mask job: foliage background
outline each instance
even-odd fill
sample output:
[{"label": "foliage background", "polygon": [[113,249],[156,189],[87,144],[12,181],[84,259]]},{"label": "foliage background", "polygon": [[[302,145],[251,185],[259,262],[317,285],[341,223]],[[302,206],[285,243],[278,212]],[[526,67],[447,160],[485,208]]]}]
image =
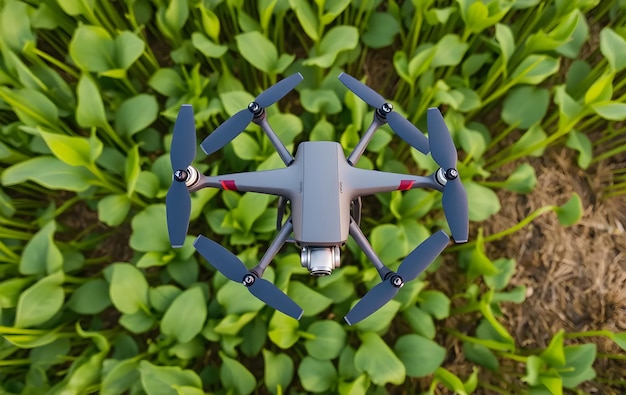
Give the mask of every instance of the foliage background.
[{"label": "foliage background", "polygon": [[[625,134],[626,3],[622,0],[426,1],[334,1],[264,0],[260,1],[58,0],[30,1],[0,0],[0,160],[3,164],[0,195],[0,380],[3,393],[139,393],[156,394],[333,392],[342,394],[381,393],[557,393],[623,389],[625,333],[602,327],[583,332],[554,332],[545,348],[529,350],[510,333],[506,306],[526,300],[527,289],[509,284],[516,271],[515,256],[492,258],[487,249],[546,213],[554,212],[562,226],[573,225],[583,213],[579,195],[537,208],[506,229],[488,234],[482,227],[501,210],[500,190],[526,195],[537,187],[536,169],[529,164],[553,147],[566,147],[580,169],[623,161]],[[434,281],[440,261],[425,275],[404,287],[398,297],[374,316],[351,328],[340,320],[357,298],[378,282],[377,274],[351,242],[346,249],[341,268],[328,278],[311,279],[301,267],[295,249],[286,248],[266,275],[304,307],[305,316],[299,323],[269,309],[198,259],[189,241],[181,250],[171,250],[166,232],[163,199],[171,181],[169,157],[172,124],[181,103],[194,105],[199,140],[275,81],[298,70],[306,77],[298,90],[268,110],[269,121],[290,150],[301,140],[337,140],[350,152],[373,113],[335,79],[341,70],[364,79],[425,132],[424,111],[433,105],[442,108],[461,155],[460,171],[470,198],[471,243],[447,249],[445,265],[458,265],[454,293],[443,293]],[[205,190],[193,195],[191,234],[205,234],[230,247],[246,264],[254,264],[275,232],[275,199],[261,195]],[[367,200],[363,226],[376,252],[392,267],[433,231],[445,226],[438,193],[414,191],[381,195]],[[282,163],[261,131],[254,125],[220,153],[196,159],[196,167],[209,174],[278,167]],[[432,160],[407,147],[385,128],[376,135],[358,166],[408,173],[428,173],[437,169]],[[600,198],[622,198],[626,189],[624,168],[611,168]],[[601,357],[619,372],[616,378],[593,367]],[[599,354],[592,338],[611,338],[613,348]],[[442,324],[452,317],[466,324],[452,328]],[[461,355],[466,364],[460,369],[450,363]]]}]

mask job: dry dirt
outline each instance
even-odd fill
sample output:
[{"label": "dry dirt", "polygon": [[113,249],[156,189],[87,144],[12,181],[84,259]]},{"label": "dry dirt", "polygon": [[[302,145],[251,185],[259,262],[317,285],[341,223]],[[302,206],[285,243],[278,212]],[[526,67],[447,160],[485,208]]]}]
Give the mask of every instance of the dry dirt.
[{"label": "dry dirt", "polygon": [[[529,194],[523,195],[502,190],[498,192],[502,207],[500,212],[481,225],[486,236],[509,228],[540,207],[565,203],[575,191],[582,199],[584,211],[583,217],[575,226],[563,227],[552,212],[543,215],[521,231],[487,245],[487,255],[492,259],[503,257],[514,258],[518,264],[510,286],[524,285],[527,290],[526,301],[518,305],[510,303],[503,305],[503,316],[500,320],[515,338],[517,346],[529,350],[545,348],[554,334],[562,328],[567,334],[597,330],[626,331],[626,199],[622,197],[603,199],[603,188],[611,182],[611,168],[625,168],[625,158],[613,158],[612,164],[600,163],[585,171],[577,167],[570,151],[560,148],[551,150],[540,158],[533,158],[528,161],[536,170],[538,181],[537,188]],[[598,378],[581,386],[586,392],[596,394],[625,394],[626,387],[614,382],[626,378],[626,354],[612,341],[602,337],[587,337],[579,339],[566,339],[566,345],[591,342],[597,344],[598,356],[594,365]],[[466,378],[471,372],[471,368],[463,358],[458,340],[447,337],[440,340],[449,348],[451,357],[444,366]],[[449,284],[455,275],[456,267],[445,269],[445,265],[431,278],[434,287],[454,293],[454,286]],[[498,382],[505,393],[518,393],[514,388],[526,387],[521,381],[513,379],[510,386],[505,383],[516,376],[507,376],[507,381],[488,372],[481,372],[481,380],[492,383]],[[471,328],[476,322],[462,322],[452,319],[443,326],[454,325],[460,330]],[[524,365],[512,363],[504,369],[524,374]],[[619,354],[623,359],[607,358],[607,354]],[[497,393],[478,388],[477,393]]]}]

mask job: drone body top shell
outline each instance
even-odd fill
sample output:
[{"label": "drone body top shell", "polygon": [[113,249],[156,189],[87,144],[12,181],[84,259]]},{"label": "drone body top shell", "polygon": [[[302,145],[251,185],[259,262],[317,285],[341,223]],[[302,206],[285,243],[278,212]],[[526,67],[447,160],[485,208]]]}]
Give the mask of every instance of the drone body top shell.
[{"label": "drone body top shell", "polygon": [[[345,157],[341,145],[336,142],[301,142],[293,158],[282,144],[265,119],[265,108],[281,98],[301,81],[302,76],[298,73],[281,81],[261,94],[245,109],[236,114],[215,130],[201,145],[206,154],[215,152],[237,136],[251,122],[258,123],[270,139],[286,166],[279,169],[214,176],[204,176],[190,165],[195,155],[195,130],[192,108],[186,104],[182,107],[175,126],[171,155],[174,177],[167,199],[168,228],[173,247],[181,246],[187,232],[190,206],[189,192],[209,187],[246,192],[264,193],[280,196],[284,204],[289,200],[292,214],[283,224],[279,216],[279,232],[258,264],[249,271],[234,254],[202,235],[193,244],[209,263],[231,280],[242,282],[255,296],[284,313],[299,319],[303,310],[285,294],[261,276],[275,255],[290,237],[301,249],[302,265],[308,268],[312,275],[329,275],[339,264],[339,250],[346,242],[348,235],[352,236],[378,271],[382,281],[362,298],[344,318],[351,325],[368,316],[394,297],[404,282],[416,278],[448,244],[449,238],[443,231],[436,232],[406,257],[395,274],[382,263],[359,228],[354,208],[361,196],[390,191],[423,187],[444,191],[443,206],[456,242],[467,241],[467,198],[455,168],[457,153],[438,109],[429,109],[428,118],[431,136],[428,140],[417,128],[397,113],[378,94],[349,75],[342,73],[339,78],[349,89],[377,109],[373,121],[349,157]],[[424,153],[432,150],[433,158],[443,167],[428,177],[361,169],[354,167],[376,129],[386,122],[407,142]]]}]

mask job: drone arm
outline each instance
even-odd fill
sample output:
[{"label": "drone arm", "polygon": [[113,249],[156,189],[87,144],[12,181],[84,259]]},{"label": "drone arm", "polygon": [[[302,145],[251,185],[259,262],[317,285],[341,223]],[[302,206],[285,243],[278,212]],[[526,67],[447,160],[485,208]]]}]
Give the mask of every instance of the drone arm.
[{"label": "drone arm", "polygon": [[293,225],[290,216],[286,222],[280,230],[257,265],[251,270],[259,277],[261,277],[266,269],[285,243],[293,230]]},{"label": "drone arm", "polygon": [[437,180],[436,173],[426,177],[403,174],[361,169],[357,168],[351,168],[349,178],[348,176],[351,193],[355,197],[399,190],[407,190],[417,188],[428,188],[442,191],[443,187]]},{"label": "drone arm", "polygon": [[377,129],[384,124],[375,113],[374,117],[368,128],[359,141],[347,159],[348,163],[353,166],[357,163],[360,158],[365,150],[366,146],[368,145]]},{"label": "drone arm", "polygon": [[285,165],[288,166],[294,161],[293,157],[289,152],[269,124],[267,119],[265,111],[262,116],[254,119],[253,121],[259,125],[268,137]]},{"label": "drone arm", "polygon": [[387,268],[374,251],[372,247],[358,225],[357,224],[354,219],[351,218],[349,229],[350,234],[357,244],[367,257],[377,270],[382,280],[384,281],[386,277],[391,271]]},{"label": "drone arm", "polygon": [[199,175],[197,182],[188,187],[191,192],[207,187],[216,188],[224,190],[230,190],[242,192],[254,192],[282,196],[288,196],[293,188],[293,178],[291,175],[294,170],[288,167],[286,168],[254,172],[246,172],[213,176]]}]

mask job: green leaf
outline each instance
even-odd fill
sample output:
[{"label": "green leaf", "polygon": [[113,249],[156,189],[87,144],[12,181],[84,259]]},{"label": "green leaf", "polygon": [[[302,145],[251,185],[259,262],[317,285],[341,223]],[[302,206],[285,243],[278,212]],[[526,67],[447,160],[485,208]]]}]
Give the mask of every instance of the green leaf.
[{"label": "green leaf", "polygon": [[295,138],[303,132],[303,124],[301,118],[292,114],[274,114],[268,117],[268,121],[272,126],[276,134],[285,145],[293,144]]},{"label": "green leaf", "polygon": [[65,190],[77,192],[82,192],[89,188],[92,176],[86,169],[69,165],[52,156],[41,156],[21,162],[20,162],[4,170],[1,176],[3,185],[8,186],[22,183],[29,180],[39,184],[49,189],[56,190]]},{"label": "green leaf", "polygon": [[383,330],[389,326],[400,308],[401,304],[397,300],[392,300],[388,302],[375,312],[355,325],[358,330],[362,332],[372,331],[373,332],[378,332]]},{"label": "green leaf", "polygon": [[268,335],[271,341],[279,347],[283,349],[287,349],[294,345],[298,341],[299,335],[298,330],[299,326],[299,322],[293,318],[275,310],[269,323],[269,330]]},{"label": "green leaf", "polygon": [[446,349],[442,347],[438,344],[431,340],[414,334],[400,336],[396,342],[394,348],[396,354],[404,364],[406,368],[406,374],[411,377],[423,377],[432,374],[443,362],[446,356]]},{"label": "green leaf", "polygon": [[214,330],[216,333],[234,336],[238,334],[246,324],[253,320],[257,316],[257,312],[251,312],[238,315],[230,314],[226,316],[215,326]]},{"label": "green leaf", "polygon": [[578,166],[583,169],[586,169],[589,165],[591,161],[593,152],[592,142],[590,140],[586,135],[575,130],[571,130],[569,134],[566,143],[567,147],[575,150],[579,153],[577,161]]},{"label": "green leaf", "polygon": [[236,360],[228,357],[224,353],[220,352],[220,354],[222,361],[222,365],[220,369],[220,379],[225,388],[234,388],[238,394],[245,395],[252,393],[256,386],[256,380],[252,374],[246,367]]},{"label": "green leaf", "polygon": [[[33,89],[19,89],[9,90],[5,87],[0,87],[0,91],[6,98],[5,100],[9,103],[18,117],[24,124],[35,127],[43,125],[49,125],[56,128],[59,118],[59,109],[55,103],[42,93]],[[23,103],[28,103],[27,107]]]},{"label": "green leaf", "polygon": [[260,310],[265,304],[248,292],[241,288],[241,284],[232,282],[228,282],[219,289],[217,293],[217,300],[223,307],[227,315],[228,314],[240,314],[248,312],[254,312]]},{"label": "green leaf", "polygon": [[37,232],[26,244],[20,257],[19,268],[19,272],[25,275],[42,274],[46,273],[51,274],[61,269],[63,264],[63,257],[59,249],[54,242],[54,234],[56,230],[56,225],[54,221],[50,221]]},{"label": "green leaf", "polygon": [[142,360],[139,365],[139,368],[142,386],[148,395],[178,395],[173,386],[189,386],[198,388],[202,388],[202,382],[196,373],[191,370],[184,370],[177,366],[162,366],[154,365],[146,360]]},{"label": "green leaf", "polygon": [[170,305],[177,296],[180,295],[181,291],[177,286],[167,284],[169,285],[162,285],[149,289],[149,301],[151,306],[156,310],[160,312],[165,312]]},{"label": "green leaf", "polygon": [[182,95],[186,88],[185,82],[177,71],[171,68],[161,68],[152,75],[148,81],[148,85],[155,90],[165,96],[175,96]]},{"label": "green leaf", "polygon": [[126,70],[143,54],[145,47],[145,42],[139,37],[136,34],[129,31],[123,31],[114,39],[115,47],[115,63],[116,67]]},{"label": "green leaf", "polygon": [[613,80],[615,75],[614,71],[610,73],[604,73],[601,77],[594,81],[585,94],[584,99],[584,104],[587,105],[598,102],[605,101],[609,101],[613,94]]},{"label": "green leaf", "polygon": [[609,63],[613,71],[618,72],[626,68],[626,40],[609,27],[604,27],[600,33],[600,50]]},{"label": "green leaf", "polygon": [[305,347],[309,355],[320,360],[329,360],[337,358],[344,347],[346,343],[346,332],[342,325],[334,321],[325,320],[321,321],[316,321],[307,328],[307,334],[313,336],[313,338],[307,338],[305,342]]},{"label": "green leaf", "polygon": [[117,110],[115,114],[115,128],[120,135],[131,136],[143,130],[152,124],[157,118],[159,108],[155,97],[148,94],[139,94],[124,101]]},{"label": "green leaf", "polygon": [[20,52],[23,50],[27,43],[34,43],[37,39],[31,30],[29,14],[29,7],[26,3],[15,1],[6,1],[2,9],[0,16],[0,32],[3,40],[13,51]]},{"label": "green leaf", "polygon": [[499,199],[494,191],[475,182],[470,181],[464,183],[467,192],[469,204],[469,217],[470,221],[479,222],[483,221],[500,211],[501,207]]},{"label": "green leaf", "polygon": [[432,60],[431,67],[433,68],[445,66],[455,66],[460,64],[469,46],[467,43],[461,41],[460,37],[455,34],[447,34],[440,39],[437,44],[433,59]]},{"label": "green leaf", "polygon": [[537,183],[537,179],[535,170],[529,163],[522,163],[505,181],[502,186],[504,189],[519,193],[528,193],[534,190]]},{"label": "green leaf", "polygon": [[493,266],[499,271],[495,274],[491,275],[485,275],[484,278],[485,283],[491,288],[495,290],[499,290],[504,289],[509,282],[511,278],[515,272],[516,263],[514,259],[504,258],[500,258],[493,261]]},{"label": "green leaf", "polygon": [[270,393],[275,394],[284,393],[287,388],[293,379],[294,369],[294,364],[289,355],[283,353],[275,354],[268,350],[264,349],[262,351],[265,368],[264,369],[264,375],[265,385]]},{"label": "green leaf", "polygon": [[464,385],[460,378],[451,372],[446,369],[442,367],[439,367],[435,370],[434,375],[435,379],[439,380],[443,384],[449,389],[460,395],[467,395]]},{"label": "green leaf", "polygon": [[83,137],[74,137],[41,131],[40,134],[52,152],[57,158],[70,165],[75,166],[88,166],[94,163],[96,158],[91,158],[91,149],[89,140]]},{"label": "green leaf", "polygon": [[87,314],[92,315],[101,313],[103,310],[111,305],[111,301],[109,295],[109,284],[104,280],[99,278],[97,279],[89,280],[78,287],[73,293],[67,305],[70,309],[80,314]]},{"label": "green leaf", "polygon": [[510,76],[510,80],[520,84],[527,84],[536,85],[540,83],[548,77],[556,73],[559,69],[559,60],[545,55],[530,55],[519,64]]},{"label": "green leaf", "polygon": [[15,277],[4,281],[0,283],[0,308],[12,308],[16,306],[19,297],[23,289],[29,285],[34,281],[34,277],[28,276],[30,277]]},{"label": "green leaf", "polygon": [[325,34],[320,43],[319,48],[319,53],[303,62],[303,65],[308,66],[318,66],[322,68],[328,68],[333,65],[338,55],[342,52],[356,48],[358,44],[358,31],[356,27],[343,25],[339,25],[332,28]]},{"label": "green leaf", "polygon": [[155,325],[156,321],[154,317],[148,314],[142,310],[138,310],[136,313],[130,314],[124,314],[120,317],[119,322],[122,326],[128,330],[133,333],[138,334],[144,333],[150,330]]},{"label": "green leaf", "polygon": [[126,194],[118,194],[116,195],[109,195],[99,200],[97,205],[98,209],[98,217],[100,221],[112,227],[119,225],[124,221],[131,207],[131,202]]},{"label": "green leaf", "polygon": [[134,314],[139,310],[148,311],[149,307],[148,292],[148,284],[142,272],[129,263],[114,263],[112,266],[112,272],[110,284],[110,297],[112,302],[119,311],[126,314]]},{"label": "green leaf", "polygon": [[513,55],[516,48],[514,35],[509,26],[502,24],[497,23],[495,27],[495,36],[498,43],[500,47],[500,51],[503,57],[504,63],[506,65]]},{"label": "green leaf", "polygon": [[550,95],[547,89],[531,86],[520,86],[512,89],[509,93],[504,101],[501,116],[504,121],[509,125],[514,125],[522,129],[527,129],[542,119],[547,112],[550,101]]},{"label": "green leaf", "polygon": [[78,101],[76,111],[76,120],[81,127],[99,127],[106,128],[108,124],[100,92],[96,84],[88,74],[83,74],[78,82],[77,93]]},{"label": "green leaf", "polygon": [[314,316],[326,309],[332,303],[332,299],[329,298],[308,287],[300,282],[292,281],[289,285],[288,294],[304,311],[303,316]]},{"label": "green leaf", "polygon": [[[140,377],[138,368],[140,363],[134,358],[121,361],[111,360],[104,360],[102,385],[100,390],[102,395],[116,395],[128,390],[134,384],[139,381]],[[106,362],[115,363],[114,367],[110,369],[106,369],[108,363]]]},{"label": "green leaf", "polygon": [[300,97],[302,105],[307,111],[312,113],[335,114],[340,112],[342,108],[341,102],[333,90],[325,89],[318,89],[314,90],[308,89],[303,89],[300,93]]},{"label": "green leaf", "polygon": [[60,311],[64,301],[64,292],[62,286],[64,279],[63,271],[58,271],[43,278],[33,285],[21,293],[16,307],[15,328],[26,328],[36,326],[44,323],[50,319]]},{"label": "green leaf", "polygon": [[546,362],[551,366],[555,367],[559,367],[565,365],[565,357],[563,345],[564,335],[564,330],[559,330],[553,337],[550,342],[548,346],[539,356]]},{"label": "green leaf", "polygon": [[389,224],[383,224],[375,227],[372,231],[370,237],[371,244],[374,250],[382,261],[387,264],[395,262],[407,254],[408,247],[406,241],[406,237],[402,231],[397,225]]},{"label": "green leaf", "polygon": [[160,204],[149,206],[134,216],[131,222],[132,232],[130,239],[130,245],[134,250],[143,252],[156,251],[167,251],[171,249],[169,238],[167,231],[165,205]]},{"label": "green leaf", "polygon": [[235,36],[237,47],[242,56],[252,65],[256,68],[267,73],[274,73],[281,72],[295,59],[294,55],[289,57],[290,61],[285,65],[281,65],[282,70],[278,70],[278,61],[279,63],[278,51],[273,43],[258,31],[252,31],[247,33],[243,33]]},{"label": "green leaf", "polygon": [[320,24],[320,22],[315,12],[311,7],[310,3],[305,1],[289,0],[289,3],[291,7],[295,12],[300,25],[306,34],[316,43],[320,38],[318,33]]},{"label": "green leaf", "polygon": [[204,34],[198,32],[194,32],[192,35],[192,42],[195,48],[199,50],[202,54],[209,58],[220,58],[227,52],[228,48],[227,46],[214,43],[211,39],[207,38]]},{"label": "green leaf", "polygon": [[161,332],[167,335],[172,336],[180,343],[185,343],[190,341],[202,331],[207,315],[207,309],[204,295],[200,287],[193,287],[178,295],[166,311],[160,323]]},{"label": "green leaf", "polygon": [[572,197],[565,203],[561,206],[555,209],[559,222],[563,226],[569,226],[573,225],[579,221],[582,217],[583,213],[583,207],[581,199],[577,193],[573,193]]},{"label": "green leaf", "polygon": [[511,152],[514,153],[527,152],[528,148],[538,146],[535,150],[528,153],[528,155],[537,157],[542,155],[545,149],[547,135],[539,124],[535,124],[527,130],[522,136],[511,148]]},{"label": "green leaf", "polygon": [[416,306],[410,306],[401,312],[403,315],[415,333],[426,338],[433,339],[436,334],[436,330],[432,316],[423,310]]},{"label": "green leaf", "polygon": [[115,43],[107,31],[103,28],[99,26],[87,25],[81,25],[75,30],[69,45],[69,54],[75,64],[82,69],[93,72],[102,72],[117,68],[113,61],[115,61]]},{"label": "green leaf", "polygon": [[298,375],[303,388],[308,391],[313,392],[323,392],[329,390],[335,383],[337,379],[337,374],[333,364],[329,361],[322,361],[306,355],[302,360],[298,367]]},{"label": "green leaf", "polygon": [[448,317],[450,313],[450,301],[448,297],[443,293],[439,291],[433,290],[428,290],[420,293],[419,296],[421,301],[420,304],[421,309],[427,312],[437,319],[443,319]]},{"label": "green leaf", "polygon": [[619,333],[612,333],[610,337],[616,344],[624,350],[626,350],[626,332],[621,332]]},{"label": "green leaf", "polygon": [[603,118],[607,120],[616,121],[621,121],[626,120],[626,103],[623,103],[611,101],[604,101],[602,102],[598,102],[591,105],[592,109],[599,115]]},{"label": "green leaf", "polygon": [[400,23],[390,13],[384,12],[376,12],[372,13],[366,26],[365,31],[361,38],[364,44],[371,48],[381,48],[393,44],[395,36],[400,32],[401,28]]},{"label": "green leaf", "polygon": [[361,335],[362,344],[356,352],[354,361],[357,371],[367,373],[374,384],[382,386],[388,383],[399,385],[403,383],[405,379],[406,373],[405,365],[398,358],[381,338],[380,336],[372,332],[367,332]]},{"label": "green leaf", "polygon": [[490,349],[482,345],[469,342],[463,342],[463,355],[470,361],[485,367],[495,372],[499,370],[499,363],[498,359]]},{"label": "green leaf", "polygon": [[596,374],[592,366],[596,358],[597,349],[595,344],[591,343],[587,344],[568,346],[564,347],[565,364],[560,372],[560,375],[563,381],[563,386],[573,389],[577,387],[581,382],[595,378]]}]

